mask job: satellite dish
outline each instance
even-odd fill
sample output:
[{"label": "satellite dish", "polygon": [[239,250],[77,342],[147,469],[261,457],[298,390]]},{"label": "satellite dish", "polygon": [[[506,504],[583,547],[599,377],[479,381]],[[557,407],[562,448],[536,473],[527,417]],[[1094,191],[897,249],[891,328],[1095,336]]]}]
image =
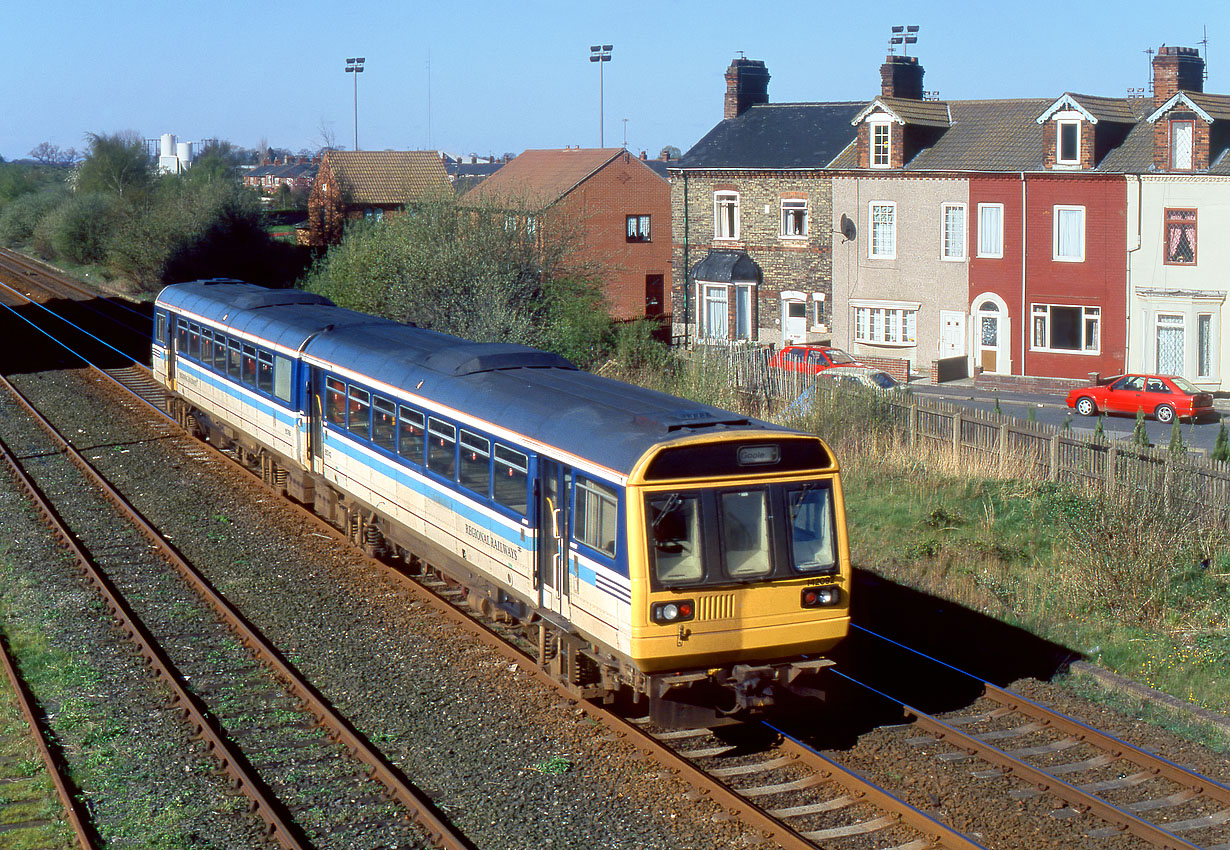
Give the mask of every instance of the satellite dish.
[{"label": "satellite dish", "polygon": [[853,220],[849,218],[847,214],[842,214],[840,222],[840,232],[845,241],[855,241],[857,234],[857,229]]}]

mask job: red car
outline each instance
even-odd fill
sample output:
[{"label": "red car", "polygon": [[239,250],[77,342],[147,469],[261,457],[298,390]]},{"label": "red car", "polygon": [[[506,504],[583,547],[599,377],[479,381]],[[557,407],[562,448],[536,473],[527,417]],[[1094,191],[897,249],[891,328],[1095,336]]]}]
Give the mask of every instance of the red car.
[{"label": "red car", "polygon": [[841,349],[817,345],[789,345],[774,354],[769,363],[770,367],[786,371],[813,375],[827,369],[840,366],[864,366]]},{"label": "red car", "polygon": [[1108,379],[1096,385],[1072,390],[1067,397],[1067,405],[1086,417],[1102,412],[1135,415],[1139,410],[1163,423],[1169,423],[1177,417],[1181,419],[1196,419],[1214,412],[1212,395],[1201,390],[1181,377],[1161,375],[1129,374]]}]

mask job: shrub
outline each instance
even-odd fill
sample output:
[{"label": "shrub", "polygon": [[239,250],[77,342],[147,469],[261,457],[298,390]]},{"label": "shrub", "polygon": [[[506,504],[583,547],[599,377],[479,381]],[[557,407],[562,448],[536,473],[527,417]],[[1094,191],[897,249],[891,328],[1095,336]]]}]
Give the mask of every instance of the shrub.
[{"label": "shrub", "polygon": [[108,247],[114,230],[120,218],[122,203],[113,195],[94,193],[74,197],[59,207],[45,219],[49,226],[48,238],[52,256],[82,265],[100,263],[106,259]]},{"label": "shrub", "polygon": [[16,247],[31,244],[35,230],[41,220],[62,203],[65,197],[65,191],[57,188],[22,195],[7,204],[0,214],[0,243],[10,247]]}]

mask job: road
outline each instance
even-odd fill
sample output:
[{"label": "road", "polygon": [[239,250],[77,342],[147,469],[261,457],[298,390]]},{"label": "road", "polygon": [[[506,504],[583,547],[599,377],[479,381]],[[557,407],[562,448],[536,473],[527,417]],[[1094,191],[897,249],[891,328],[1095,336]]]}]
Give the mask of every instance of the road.
[{"label": "road", "polygon": [[[963,383],[941,385],[911,384],[910,391],[923,398],[938,398],[967,408],[988,411],[994,410],[997,399],[1002,413],[1027,422],[1031,408],[1038,423],[1062,427],[1068,421],[1077,434],[1093,434],[1099,417],[1083,417],[1065,406],[1066,394],[1053,394],[1006,392],[995,393]],[[1221,415],[1230,415],[1230,399],[1215,399],[1219,417],[1192,423],[1182,422],[1180,426],[1184,444],[1190,448],[1211,451],[1219,429]],[[1105,434],[1112,440],[1130,441],[1137,421],[1132,416],[1106,416],[1103,426]],[[1161,446],[1169,446],[1172,427],[1146,418],[1146,427],[1151,443]]]}]

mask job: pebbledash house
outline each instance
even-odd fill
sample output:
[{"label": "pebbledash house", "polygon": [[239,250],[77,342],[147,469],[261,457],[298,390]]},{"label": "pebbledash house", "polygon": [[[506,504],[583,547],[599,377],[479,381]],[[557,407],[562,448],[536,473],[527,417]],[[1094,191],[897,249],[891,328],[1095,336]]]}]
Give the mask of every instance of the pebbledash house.
[{"label": "pebbledash house", "polygon": [[1215,237],[1230,225],[1230,96],[1204,93],[1204,60],[1192,48],[1163,46],[1152,59],[1151,96],[1108,97],[1067,92],[1051,97],[957,101],[925,95],[918,57],[890,55],[881,67],[881,95],[865,103],[769,104],[764,63],[739,58],[727,70],[727,117],[672,168],[676,334],[694,340],[743,341],[777,346],[793,341],[829,341],[861,357],[905,360],[915,374],[967,374],[1004,385],[1140,370],[1182,375],[1211,390],[1222,389],[1230,368],[1230,330],[1223,327],[1230,243]]}]

